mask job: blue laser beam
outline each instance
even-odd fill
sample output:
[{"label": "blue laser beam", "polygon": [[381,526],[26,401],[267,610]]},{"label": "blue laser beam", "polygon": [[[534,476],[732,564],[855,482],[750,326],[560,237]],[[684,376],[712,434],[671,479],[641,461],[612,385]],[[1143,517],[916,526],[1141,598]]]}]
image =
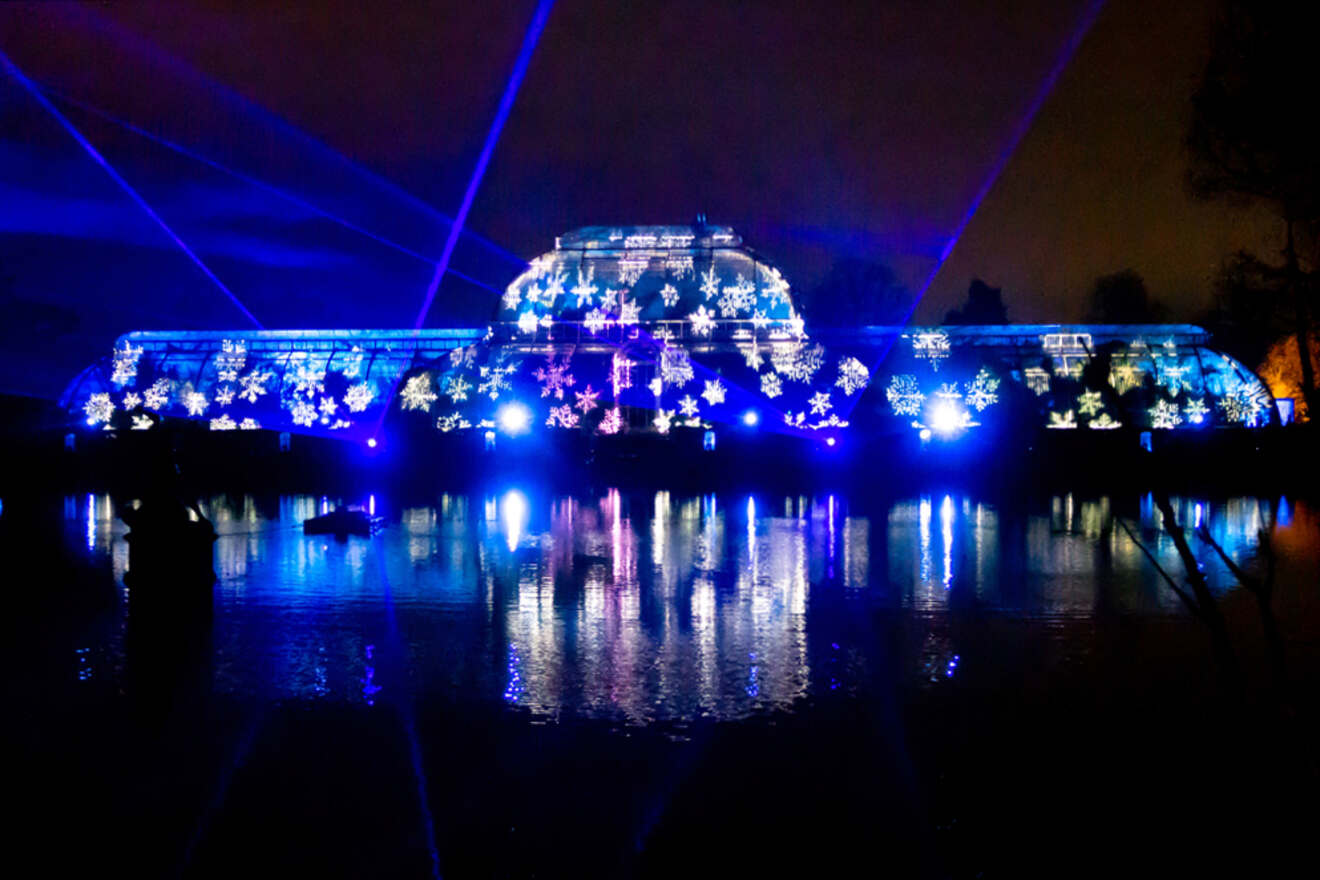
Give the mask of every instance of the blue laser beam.
[{"label": "blue laser beam", "polygon": [[13,78],[29,92],[74,139],[87,153],[162,230],[169,236],[180,249],[221,291],[242,314],[258,329],[265,329],[258,319],[181,238],[177,235],[165,221],[127,181],[115,170],[101,154],[46,97],[39,88],[14,65],[7,55],[0,51],[0,63]]},{"label": "blue laser beam", "polygon": [[521,47],[511,75],[457,213],[451,226],[438,264],[429,284],[415,323],[415,329],[421,330],[442,279],[448,268],[450,258],[494,149],[513,103],[553,4],[555,0],[540,0]]},{"label": "blue laser beam", "polygon": [[[227,166],[92,105],[47,87],[46,91],[57,99],[177,153],[264,191],[392,249],[433,266],[436,260],[384,237],[295,195],[257,178]],[[462,280],[496,294],[502,293],[498,289],[455,269],[450,269],[450,273]]]}]

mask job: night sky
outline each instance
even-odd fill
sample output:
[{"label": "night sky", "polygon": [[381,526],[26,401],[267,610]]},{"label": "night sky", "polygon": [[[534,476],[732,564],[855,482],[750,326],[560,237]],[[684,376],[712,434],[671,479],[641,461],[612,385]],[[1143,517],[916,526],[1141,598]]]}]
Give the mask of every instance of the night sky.
[{"label": "night sky", "polygon": [[[554,235],[581,225],[688,222],[697,212],[736,228],[799,287],[810,287],[842,256],[887,262],[912,289],[920,289],[984,184],[1004,166],[917,310],[916,319],[937,322],[977,275],[1002,288],[1013,321],[1078,320],[1095,276],[1132,267],[1179,318],[1193,318],[1208,302],[1219,261],[1237,248],[1278,249],[1277,231],[1265,217],[1228,206],[1193,203],[1184,190],[1182,142],[1191,91],[1207,54],[1214,2],[1111,0],[1093,17],[1094,2],[715,3],[560,2],[553,10],[471,212],[461,244],[430,315],[430,325],[483,323],[522,261],[552,248]],[[522,2],[278,4],[173,3],[0,5],[0,47],[267,327],[411,326],[474,164],[537,4]],[[0,391],[51,395],[129,329],[243,327],[244,317],[14,78],[0,74]],[[1008,152],[1059,62],[1067,62],[1016,149]],[[162,146],[161,139],[237,173],[238,177]],[[327,214],[372,233],[389,246],[328,219]],[[1067,49],[1094,19],[1075,54]]]}]

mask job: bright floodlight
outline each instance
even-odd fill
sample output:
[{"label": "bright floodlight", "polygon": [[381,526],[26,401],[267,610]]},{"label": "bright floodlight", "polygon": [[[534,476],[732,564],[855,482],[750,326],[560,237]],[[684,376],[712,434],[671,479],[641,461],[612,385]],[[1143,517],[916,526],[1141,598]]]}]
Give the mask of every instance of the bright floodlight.
[{"label": "bright floodlight", "polygon": [[828,446],[832,447],[836,445],[836,437],[830,436],[825,441]]},{"label": "bright floodlight", "polygon": [[503,405],[499,408],[496,414],[497,423],[502,431],[511,436],[525,433],[530,427],[532,419],[532,414],[528,407],[518,402],[514,402]]},{"label": "bright floodlight", "polygon": [[749,427],[753,427],[757,425],[759,421],[759,413],[755,410],[749,409],[743,413],[742,418],[743,424]]},{"label": "bright floodlight", "polygon": [[950,435],[961,427],[961,417],[957,407],[950,402],[940,402],[932,409],[930,417],[930,428],[942,435]]},{"label": "bright floodlight", "polygon": [[376,437],[371,437],[366,441],[366,445],[371,448],[376,448],[378,444]]}]

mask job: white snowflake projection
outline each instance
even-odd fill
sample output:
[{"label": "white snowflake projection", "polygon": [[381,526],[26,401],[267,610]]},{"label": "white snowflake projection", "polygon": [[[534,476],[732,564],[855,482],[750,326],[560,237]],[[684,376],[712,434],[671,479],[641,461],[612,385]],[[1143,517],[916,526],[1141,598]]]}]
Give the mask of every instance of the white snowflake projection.
[{"label": "white snowflake projection", "polygon": [[502,306],[505,310],[512,311],[516,311],[521,304],[522,299],[522,295],[515,283],[508,287],[502,297]]},{"label": "white snowflake projection", "polygon": [[671,284],[667,283],[660,289],[660,296],[665,307],[671,308],[677,305],[680,299],[679,291]]},{"label": "white snowflake projection", "polygon": [[686,395],[678,401],[678,406],[679,410],[685,418],[693,418],[697,416],[699,408],[697,400],[690,395]]},{"label": "white snowflake projection", "polygon": [[789,380],[805,383],[809,383],[824,363],[824,347],[818,344],[808,344],[803,342],[773,343],[771,353],[771,364],[776,371]]},{"label": "white snowflake projection", "polygon": [[155,381],[152,386],[143,392],[142,405],[147,409],[158,411],[168,404],[172,387],[169,380],[162,378]]},{"label": "white snowflake projection", "polygon": [[640,306],[634,301],[630,300],[620,302],[619,317],[619,323],[623,326],[632,326],[638,324],[640,320]]},{"label": "white snowflake projection", "polygon": [[1046,394],[1050,389],[1050,375],[1048,371],[1038,367],[1028,367],[1023,370],[1024,382],[1030,390],[1038,396]]},{"label": "white snowflake projection", "polygon": [[700,289],[707,301],[719,295],[720,285],[713,263],[708,272],[702,274],[702,282]]},{"label": "white snowflake projection", "polygon": [[211,419],[209,425],[210,431],[217,431],[234,430],[238,427],[236,422],[227,414],[222,414],[221,416]]},{"label": "white snowflake projection", "polygon": [[1160,370],[1160,383],[1166,387],[1171,396],[1177,397],[1182,390],[1192,388],[1186,376],[1190,371],[1190,366],[1181,364],[1165,364]]},{"label": "white snowflake projection", "polygon": [[133,346],[126,341],[124,347],[113,349],[113,365],[111,381],[116,387],[122,387],[132,382],[136,379],[139,361],[143,352],[143,348]]},{"label": "white snowflake projection", "polygon": [[1076,414],[1074,410],[1068,410],[1062,413],[1051,411],[1049,413],[1049,423],[1046,427],[1050,429],[1073,429],[1077,428]]},{"label": "white snowflake projection", "polygon": [[517,326],[520,332],[527,334],[531,334],[535,332],[538,326],[538,320],[536,315],[530,311],[526,311],[521,313],[517,321]]},{"label": "white snowflake projection", "polygon": [[152,427],[154,423],[152,418],[145,414],[136,414],[132,416],[131,430],[148,430]]},{"label": "white snowflake projection", "polygon": [[653,421],[653,424],[659,434],[667,434],[670,430],[673,424],[674,410],[659,409]]},{"label": "white snowflake projection", "polygon": [[271,378],[272,374],[268,372],[264,372],[255,368],[239,380],[241,390],[238,396],[255,405],[258,398],[267,394],[266,382]]},{"label": "white snowflake projection", "polygon": [[760,387],[761,393],[769,399],[773,399],[779,397],[783,392],[782,381],[779,375],[773,372],[768,372],[760,375]]},{"label": "white snowflake projection", "polygon": [[86,419],[88,425],[108,424],[115,409],[115,405],[108,392],[98,392],[90,395],[83,407]]},{"label": "white snowflake projection", "polygon": [[478,349],[476,345],[460,348],[456,348],[450,351],[449,358],[451,366],[455,368],[470,368],[474,366],[478,353]]},{"label": "white snowflake projection", "polygon": [[1085,391],[1078,397],[1078,410],[1080,414],[1084,416],[1093,417],[1099,414],[1103,408],[1102,394],[1098,391]]},{"label": "white snowflake projection", "polygon": [[777,268],[766,267],[766,279],[763,283],[763,296],[769,300],[772,305],[788,304],[790,285]]},{"label": "white snowflake projection", "polygon": [[606,411],[605,415],[602,419],[597,428],[598,432],[602,434],[611,435],[619,433],[623,425],[623,421],[621,411],[617,406]]},{"label": "white snowflake projection", "polygon": [[753,325],[756,330],[764,330],[770,323],[770,319],[763,310],[754,310],[750,319]]},{"label": "white snowflake projection", "polygon": [[1251,392],[1244,383],[1237,381],[1230,385],[1226,392],[1219,401],[1219,405],[1223,412],[1225,420],[1231,423],[1252,425],[1263,408],[1262,404]]},{"label": "white snowflake projection", "polygon": [[237,382],[239,373],[246,367],[247,353],[246,341],[223,339],[221,345],[221,352],[216,356],[217,377],[220,382],[230,383]]},{"label": "white snowflake projection", "polygon": [[566,274],[562,268],[556,267],[555,272],[547,277],[544,289],[543,296],[547,306],[553,307],[556,300],[564,295],[567,278]]},{"label": "white snowflake projection", "polygon": [[498,366],[481,366],[479,370],[479,380],[476,393],[487,396],[492,400],[496,400],[502,391],[511,390],[511,385],[508,379],[508,373],[505,368]]},{"label": "white snowflake projection", "polygon": [[914,335],[912,344],[914,356],[930,363],[932,370],[938,371],[940,363],[950,355],[950,342],[946,333],[939,331],[932,332],[921,332]]},{"label": "white snowflake projection", "polygon": [[[827,428],[843,428],[849,426],[849,421],[840,418],[837,413],[830,413],[828,417],[813,423],[809,423],[807,426],[814,430],[819,430]],[[969,423],[973,425],[977,423]]]},{"label": "white snowflake projection", "polygon": [[997,392],[1001,380],[988,369],[982,367],[972,381],[965,384],[965,401],[980,413],[998,401]]},{"label": "white snowflake projection", "polygon": [[680,279],[692,277],[694,273],[694,264],[692,256],[671,256],[666,258],[665,263],[665,269],[676,278]]},{"label": "white snowflake projection", "polygon": [[424,372],[408,378],[399,394],[402,410],[414,410],[429,411],[433,403],[438,399],[438,395],[434,393],[430,376]]},{"label": "white snowflake projection", "polygon": [[728,318],[736,317],[741,313],[751,310],[755,303],[755,285],[738,273],[735,284],[722,287],[722,294],[717,302],[721,316]]},{"label": "white snowflake projection", "polygon": [[661,352],[660,363],[660,373],[664,383],[670,386],[681,388],[694,379],[694,370],[688,353],[682,349],[667,347]]},{"label": "white snowflake projection", "polygon": [[533,305],[538,304],[541,300],[543,292],[541,286],[537,283],[533,282],[527,286],[524,292],[523,297],[526,302]]},{"label": "white snowflake projection", "polygon": [[791,312],[789,317],[784,321],[783,325],[790,335],[797,338],[801,338],[805,336],[805,323],[803,319],[795,313]]},{"label": "white snowflake projection", "polygon": [[925,402],[926,396],[920,389],[915,376],[908,374],[900,374],[892,377],[886,393],[891,409],[895,415],[906,416],[915,416],[919,415]]},{"label": "white snowflake projection", "polygon": [[239,430],[256,430],[260,428],[260,424],[254,419],[249,417],[243,419],[239,424]]},{"label": "white snowflake projection", "polygon": [[545,423],[547,427],[574,428],[578,426],[579,416],[568,403],[550,408],[548,416]]},{"label": "white snowflake projection", "polygon": [[348,354],[344,356],[341,362],[342,365],[340,371],[345,379],[355,379],[360,376],[364,358],[363,352],[360,346],[354,344]]},{"label": "white snowflake projection", "polygon": [[534,374],[535,378],[541,383],[541,398],[552,396],[556,399],[563,400],[565,388],[571,388],[575,383],[575,379],[569,371],[570,360],[567,355],[561,360],[557,360],[555,355],[551,354],[547,358],[546,365],[537,369]]},{"label": "white snowflake projection", "polygon": [[619,259],[619,278],[622,283],[630,287],[635,284],[648,269],[650,261],[649,257],[641,256],[627,256]]},{"label": "white snowflake projection", "polygon": [[655,376],[648,382],[647,386],[652,395],[658,399],[663,395],[663,381],[660,376]]},{"label": "white snowflake projection", "polygon": [[616,400],[621,390],[632,388],[632,361],[625,355],[620,352],[615,352],[612,357],[611,364],[611,385]]},{"label": "white snowflake projection", "polygon": [[314,405],[307,401],[298,399],[294,403],[290,410],[291,419],[294,424],[305,427],[310,427],[318,419],[318,413],[317,409]]},{"label": "white snowflake projection", "polygon": [[791,411],[784,413],[784,420],[785,424],[795,427],[803,427],[805,422],[806,416],[805,411],[799,412],[795,414]]},{"label": "white snowflake projection", "polygon": [[588,265],[585,275],[580,268],[577,272],[577,283],[570,291],[577,299],[577,308],[586,308],[594,304],[595,297],[599,290],[598,286],[594,284],[594,266]]},{"label": "white snowflake projection", "polygon": [[181,402],[190,416],[201,417],[209,406],[209,401],[205,394],[196,390],[190,385],[185,385],[180,397]]},{"label": "white snowflake projection", "polygon": [[339,430],[348,428],[353,426],[351,422],[343,419],[336,419],[328,425],[329,430]]},{"label": "white snowflake projection", "polygon": [[365,411],[375,398],[376,393],[373,385],[367,381],[350,386],[346,390],[344,396],[344,402],[350,412],[357,413]]},{"label": "white snowflake projection", "polygon": [[319,409],[321,413],[321,419],[323,423],[328,422],[331,417],[335,415],[338,410],[339,404],[333,397],[323,397],[319,405]]},{"label": "white snowflake projection", "polygon": [[1183,422],[1177,403],[1161,400],[1148,410],[1150,415],[1152,428],[1164,430],[1172,429]]},{"label": "white snowflake projection", "polygon": [[1209,409],[1203,400],[1198,398],[1190,398],[1183,406],[1183,411],[1189,423],[1196,424],[1202,424],[1209,413]]},{"label": "white snowflake projection", "polygon": [[704,388],[700,396],[707,400],[707,404],[713,406],[725,402],[726,390],[719,378],[705,381]]},{"label": "white snowflake projection", "polygon": [[584,315],[583,323],[587,330],[593,334],[599,334],[604,328],[610,322],[605,313],[598,309],[593,308]]},{"label": "white snowflake projection", "polygon": [[865,388],[869,381],[870,375],[869,370],[861,361],[854,357],[841,358],[838,364],[838,373],[835,383],[836,387],[842,388],[844,395],[851,395]]},{"label": "white snowflake projection", "polygon": [[1121,395],[1139,387],[1142,383],[1143,370],[1134,364],[1128,363],[1114,363],[1111,368],[1109,382],[1116,392]]},{"label": "white snowflake projection", "polygon": [[437,417],[436,426],[443,434],[458,429],[462,421],[460,414],[457,412]]},{"label": "white snowflake projection", "polygon": [[1115,420],[1107,413],[1102,412],[1096,417],[1092,419],[1088,422],[1088,428],[1096,430],[1112,430],[1122,427],[1122,423]]},{"label": "white snowflake projection", "polygon": [[759,371],[764,362],[764,358],[762,354],[761,349],[756,340],[752,339],[750,342],[738,343],[737,348],[743,355],[746,366],[751,370],[755,371]]},{"label": "white snowflake projection", "polygon": [[312,365],[306,352],[295,352],[290,360],[289,366],[286,372],[287,381],[292,385],[294,394],[310,398],[324,392],[325,370]]},{"label": "white snowflake projection", "polygon": [[126,411],[134,409],[142,404],[142,399],[140,395],[135,392],[129,392],[124,395],[122,402],[122,406]]},{"label": "white snowflake projection", "polygon": [[709,336],[715,326],[715,316],[714,312],[708,311],[704,305],[700,305],[697,310],[689,315],[689,320],[692,325],[693,332],[701,336]]},{"label": "white snowflake projection", "polygon": [[235,398],[236,394],[233,388],[226,386],[222,386],[216,391],[215,400],[216,404],[222,407],[230,405]]},{"label": "white snowflake projection", "polygon": [[589,412],[598,406],[598,399],[600,392],[594,390],[590,384],[587,384],[584,390],[575,392],[575,398],[574,408],[584,414]]},{"label": "white snowflake projection", "polygon": [[813,415],[824,415],[832,408],[832,404],[829,392],[825,391],[818,391],[809,398],[808,405]]}]

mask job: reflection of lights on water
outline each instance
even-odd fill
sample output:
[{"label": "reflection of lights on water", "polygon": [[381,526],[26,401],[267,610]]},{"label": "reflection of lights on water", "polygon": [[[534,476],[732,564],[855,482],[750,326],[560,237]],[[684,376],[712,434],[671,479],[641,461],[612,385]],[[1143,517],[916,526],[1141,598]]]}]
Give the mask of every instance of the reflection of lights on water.
[{"label": "reflection of lights on water", "polygon": [[374,644],[370,644],[365,647],[366,662],[364,666],[364,673],[362,694],[368,706],[374,705],[374,696],[383,689],[374,682],[375,667],[373,663],[374,651]]},{"label": "reflection of lights on water", "polygon": [[943,552],[943,586],[946,590],[950,588],[953,575],[952,557],[954,506],[950,495],[946,495],[941,506],[941,517]]},{"label": "reflection of lights on water", "polygon": [[509,645],[507,660],[507,668],[508,678],[506,687],[503,694],[503,699],[507,702],[516,703],[524,691],[520,669],[520,658],[518,654],[516,642]]},{"label": "reflection of lights on water", "polygon": [[368,511],[369,515],[375,515],[376,511],[376,503],[375,494],[370,494],[368,500]]},{"label": "reflection of lights on water", "polygon": [[88,550],[93,550],[95,546],[95,519],[94,500],[93,495],[87,494],[87,533],[86,537]]},{"label": "reflection of lights on water", "polygon": [[503,516],[503,522],[509,550],[516,550],[528,522],[529,516],[527,499],[522,493],[516,490],[510,490],[502,497],[501,504]]},{"label": "reflection of lights on water", "polygon": [[1202,504],[1198,502],[1195,504],[1194,511],[1194,526],[1192,527],[1199,529],[1202,523],[1202,517],[1203,509]]}]

